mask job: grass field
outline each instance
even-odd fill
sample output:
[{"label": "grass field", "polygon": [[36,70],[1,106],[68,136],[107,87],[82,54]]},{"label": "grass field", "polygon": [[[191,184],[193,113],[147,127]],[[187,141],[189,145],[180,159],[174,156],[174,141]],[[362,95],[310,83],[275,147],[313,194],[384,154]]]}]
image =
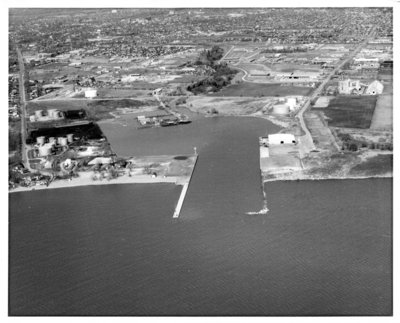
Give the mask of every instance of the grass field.
[{"label": "grass field", "polygon": [[364,175],[371,176],[378,174],[382,174],[388,172],[393,172],[393,154],[380,154],[376,156],[369,159],[368,160],[357,165],[350,170],[350,175],[356,175],[360,174],[360,173]]},{"label": "grass field", "polygon": [[227,87],[223,89],[219,92],[208,95],[211,96],[224,96],[231,97],[238,96],[251,97],[274,96],[287,96],[291,95],[302,96],[306,96],[310,94],[315,88],[307,87],[285,86],[280,86],[280,84],[262,84],[246,82],[243,82],[239,84],[234,84]]},{"label": "grass field", "polygon": [[104,88],[98,90],[98,97],[101,98],[130,98],[140,96],[144,96],[148,95],[149,91],[150,90],[137,90],[130,88],[120,88],[112,89]]},{"label": "grass field", "polygon": [[375,96],[359,96],[355,97],[343,96],[339,96],[331,100],[329,106],[326,108],[321,109],[313,108],[314,110],[323,112],[328,119],[328,125],[334,127],[355,128],[368,129],[371,124],[372,117],[374,113],[377,97]]},{"label": "grass field", "polygon": [[73,110],[86,109],[87,107],[88,100],[53,100],[51,101],[46,101],[42,102],[38,101],[32,102],[28,102],[27,109],[28,114],[32,114],[37,110],[58,109],[62,111],[69,110]]},{"label": "grass field", "polygon": [[371,129],[384,130],[392,130],[393,126],[393,96],[391,93],[386,95],[380,95],[377,101],[375,111],[371,123]]}]

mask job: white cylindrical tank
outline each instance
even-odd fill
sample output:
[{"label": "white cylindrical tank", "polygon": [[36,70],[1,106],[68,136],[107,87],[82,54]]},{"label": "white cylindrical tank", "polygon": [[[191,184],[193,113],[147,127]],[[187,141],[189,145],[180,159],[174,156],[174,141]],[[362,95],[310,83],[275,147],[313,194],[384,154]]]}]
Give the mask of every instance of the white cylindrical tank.
[{"label": "white cylindrical tank", "polygon": [[67,134],[67,139],[68,143],[72,143],[73,141],[73,134]]},{"label": "white cylindrical tank", "polygon": [[278,104],[273,106],[273,112],[274,114],[285,115],[289,114],[290,110],[289,111],[289,106],[285,104]]},{"label": "white cylindrical tank", "polygon": [[41,136],[37,137],[37,143],[41,145],[44,145],[45,139],[45,137],[44,136]]},{"label": "white cylindrical tank", "polygon": [[67,146],[68,142],[67,138],[63,137],[61,137],[60,144],[62,146]]},{"label": "white cylindrical tank", "polygon": [[52,144],[56,144],[56,142],[57,142],[55,137],[50,137],[49,139],[49,143]]},{"label": "white cylindrical tank", "polygon": [[50,155],[52,151],[52,149],[51,145],[45,145],[40,147],[39,148],[39,155],[43,157],[46,156]]},{"label": "white cylindrical tank", "polygon": [[288,98],[287,100],[287,104],[289,107],[289,108],[291,111],[294,110],[295,107],[297,102],[296,98]]},{"label": "white cylindrical tank", "polygon": [[31,122],[35,122],[36,120],[36,116],[34,115],[32,115],[29,117],[30,121]]},{"label": "white cylindrical tank", "polygon": [[57,110],[55,109],[49,109],[48,111],[47,109],[48,117],[53,118],[55,117],[56,113]]},{"label": "white cylindrical tank", "polygon": [[97,90],[95,89],[89,89],[91,90],[86,90],[85,93],[85,97],[88,98],[93,98],[97,96]]},{"label": "white cylindrical tank", "polygon": [[41,118],[43,115],[43,110],[37,110],[36,112],[35,110],[35,115],[37,118]]}]

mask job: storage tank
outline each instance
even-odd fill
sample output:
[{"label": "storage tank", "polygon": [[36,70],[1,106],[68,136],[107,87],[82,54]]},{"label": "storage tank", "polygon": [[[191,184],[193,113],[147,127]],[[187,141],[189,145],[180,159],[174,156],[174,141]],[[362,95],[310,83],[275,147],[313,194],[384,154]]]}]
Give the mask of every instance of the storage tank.
[{"label": "storage tank", "polygon": [[68,142],[67,138],[63,137],[58,138],[60,139],[59,144],[62,146],[67,146]]},{"label": "storage tank", "polygon": [[35,122],[36,120],[36,116],[35,115],[31,115],[29,118],[30,122]]},{"label": "storage tank", "polygon": [[41,136],[37,137],[37,143],[40,145],[44,145],[45,139],[45,137],[44,136]]},{"label": "storage tank", "polygon": [[289,111],[289,106],[286,104],[278,104],[273,106],[273,112],[274,114],[285,115],[289,114],[290,110]]},{"label": "storage tank", "polygon": [[36,112],[35,110],[35,114],[36,118],[41,118],[43,115],[43,110],[37,110]]},{"label": "storage tank", "polygon": [[73,141],[73,134],[67,134],[67,139],[68,143],[72,143]]},{"label": "storage tank", "polygon": [[49,143],[52,144],[56,144],[57,142],[55,137],[50,137],[49,139]]},{"label": "storage tank", "polygon": [[50,145],[44,145],[40,147],[39,148],[39,155],[43,157],[50,155],[52,151],[52,146]]},{"label": "storage tank", "polygon": [[297,102],[296,98],[288,98],[287,100],[287,104],[289,107],[289,108],[291,111],[294,110],[295,107]]},{"label": "storage tank", "polygon": [[90,89],[85,91],[85,97],[87,98],[91,98],[89,99],[96,97],[97,95],[97,90],[95,89]]},{"label": "storage tank", "polygon": [[50,116],[54,119],[63,119],[64,117],[64,116],[63,112],[62,112],[58,110],[52,110],[52,116]]},{"label": "storage tank", "polygon": [[47,109],[48,117],[53,118],[54,118],[57,110],[55,109],[49,109],[48,111]]}]

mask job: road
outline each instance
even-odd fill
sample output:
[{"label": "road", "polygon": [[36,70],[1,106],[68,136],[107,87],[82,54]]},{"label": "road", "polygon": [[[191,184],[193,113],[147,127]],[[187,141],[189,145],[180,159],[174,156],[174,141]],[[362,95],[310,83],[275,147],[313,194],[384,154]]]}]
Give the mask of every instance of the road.
[{"label": "road", "polygon": [[27,121],[26,106],[27,102],[26,98],[25,79],[25,68],[23,58],[20,49],[16,47],[18,57],[19,71],[19,91],[20,95],[21,115],[21,138],[22,142],[21,149],[22,161],[25,167],[31,170],[30,167],[27,156],[26,140],[27,132]]},{"label": "road", "polygon": [[313,144],[309,147],[313,146],[314,147],[310,150],[315,149],[311,135],[308,129],[305,124],[303,115],[305,111],[309,108],[311,103],[321,92],[329,81],[335,74],[340,69],[347,63],[356,56],[358,52],[362,49],[375,34],[375,26],[370,31],[369,35],[365,39],[365,40],[356,47],[345,60],[344,60],[334,69],[331,72],[323,81],[308,99],[303,106],[296,114],[300,122],[301,127],[305,133],[308,139],[306,140]]},{"label": "road", "polygon": [[234,48],[234,46],[232,46],[226,53],[218,62],[219,63],[225,59],[228,55]]},{"label": "road", "polygon": [[153,92],[153,96],[158,100],[160,104],[163,108],[165,110],[172,115],[174,115],[176,118],[180,119],[182,116],[178,113],[172,110],[171,108],[167,107],[159,97],[158,95],[158,91],[157,90]]}]

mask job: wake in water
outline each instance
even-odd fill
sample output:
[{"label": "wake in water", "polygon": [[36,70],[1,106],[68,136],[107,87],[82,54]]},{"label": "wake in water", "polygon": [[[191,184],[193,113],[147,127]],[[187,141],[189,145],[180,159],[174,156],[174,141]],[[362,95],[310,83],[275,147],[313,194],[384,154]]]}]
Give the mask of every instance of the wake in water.
[{"label": "wake in water", "polygon": [[264,208],[257,212],[246,212],[247,215],[259,215],[268,214],[266,213],[270,210],[269,209],[265,207],[266,208]]},{"label": "wake in water", "polygon": [[267,214],[267,213],[269,210],[267,206],[267,201],[266,192],[265,192],[263,183],[263,181],[261,185],[263,196],[263,207],[260,211],[256,212],[252,211],[253,212],[246,212],[247,215],[262,215]]}]

